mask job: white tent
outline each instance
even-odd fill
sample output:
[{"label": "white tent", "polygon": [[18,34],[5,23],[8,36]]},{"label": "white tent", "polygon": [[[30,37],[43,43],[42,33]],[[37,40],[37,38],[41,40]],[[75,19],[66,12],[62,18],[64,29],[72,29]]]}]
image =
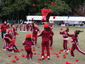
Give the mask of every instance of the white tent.
[{"label": "white tent", "polygon": [[41,20],[42,18],[42,16],[27,16],[27,18],[26,16],[27,20],[32,20],[33,17],[33,20]]},{"label": "white tent", "polygon": [[79,16],[68,16],[70,17],[66,16],[55,16],[55,18],[54,20],[52,15],[49,19],[49,21],[53,21],[51,20],[58,21],[85,21],[85,17]]},{"label": "white tent", "polygon": [[[53,21],[51,20],[58,21],[85,21],[85,17],[81,16],[68,16],[70,17],[66,16],[55,16],[55,19],[53,19],[53,16],[50,16],[49,21]],[[33,17],[33,20],[41,20],[42,18],[42,16],[29,16],[29,14],[26,18],[28,19],[26,20],[32,20]]]}]

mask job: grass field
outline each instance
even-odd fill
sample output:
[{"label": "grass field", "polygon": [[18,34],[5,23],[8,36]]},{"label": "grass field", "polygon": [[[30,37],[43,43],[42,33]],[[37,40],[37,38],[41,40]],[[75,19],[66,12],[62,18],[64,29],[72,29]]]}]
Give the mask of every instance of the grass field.
[{"label": "grass field", "polygon": [[[70,59],[72,58],[71,57],[70,51],[68,55],[66,55],[66,59],[63,59],[63,54],[66,54],[63,52],[62,51],[60,55],[59,53],[60,58],[56,58],[58,57],[55,55],[51,55],[51,60],[48,60],[46,59],[42,61],[37,61],[39,60],[37,59],[42,57],[39,55],[34,55],[33,57],[33,61],[27,60],[24,58],[26,57],[22,58],[22,54],[24,53],[26,55],[25,49],[24,51],[20,51],[20,53],[10,53],[8,51],[4,51],[2,50],[4,45],[4,44],[1,38],[0,39],[0,64],[66,64],[66,61],[71,62],[73,64],[85,64],[85,56],[77,51],[75,50],[74,54],[75,53],[75,59]],[[59,34],[60,28],[62,27],[54,27],[53,30],[54,34],[55,34],[53,38],[54,40],[53,47],[52,47],[55,52],[57,53],[61,50],[60,49],[64,48],[62,47],[63,45],[63,39],[62,35]],[[83,27],[79,28],[81,27],[69,27],[69,33],[72,34],[73,34],[74,30],[83,30],[84,32],[80,33],[79,35],[79,39],[80,43],[79,41],[80,48],[84,51],[85,51],[85,32],[85,28],[81,28]],[[17,36],[16,44],[19,50],[21,50],[21,49],[25,47],[23,46],[22,43],[25,39],[26,34],[30,33],[31,32],[26,33],[28,32],[21,32],[20,33],[19,28],[17,32],[20,34]],[[35,52],[37,53],[42,49],[37,47],[38,46],[41,46],[41,37],[38,38],[38,43],[36,47],[35,45],[36,52],[35,50]],[[18,62],[17,60],[16,63],[12,63],[12,60],[16,59],[14,57],[16,54],[19,58]],[[71,38],[69,38],[69,47],[70,49],[72,45],[71,42]],[[43,28],[43,26],[38,26],[41,31]],[[74,60],[77,59],[79,59],[79,62],[77,62]],[[9,53],[11,55],[11,57],[8,57]],[[63,28],[65,28],[64,26]]]}]

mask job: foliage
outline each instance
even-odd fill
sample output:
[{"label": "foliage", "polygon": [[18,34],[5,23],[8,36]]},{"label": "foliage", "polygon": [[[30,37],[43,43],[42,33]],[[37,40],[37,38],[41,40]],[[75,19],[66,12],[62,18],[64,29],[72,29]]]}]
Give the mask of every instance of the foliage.
[{"label": "foliage", "polygon": [[[17,20],[24,19],[24,21],[29,12],[30,15],[41,15],[41,9],[44,8],[48,9],[48,8],[52,9],[52,15],[65,15],[63,16],[68,15],[72,15],[73,11],[74,13],[74,8],[78,8],[79,5],[83,5],[84,0],[0,0],[0,19],[4,19]],[[54,5],[51,5],[51,2],[54,2]],[[35,4],[35,5],[33,8],[33,4]]]}]

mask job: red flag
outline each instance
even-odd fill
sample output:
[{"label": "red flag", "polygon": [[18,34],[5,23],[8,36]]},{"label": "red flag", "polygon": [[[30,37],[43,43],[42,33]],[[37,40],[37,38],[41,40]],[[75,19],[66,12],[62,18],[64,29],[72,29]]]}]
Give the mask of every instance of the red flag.
[{"label": "red flag", "polygon": [[42,19],[46,19],[45,18],[51,10],[52,9],[43,9],[45,8],[41,9],[42,15]]}]

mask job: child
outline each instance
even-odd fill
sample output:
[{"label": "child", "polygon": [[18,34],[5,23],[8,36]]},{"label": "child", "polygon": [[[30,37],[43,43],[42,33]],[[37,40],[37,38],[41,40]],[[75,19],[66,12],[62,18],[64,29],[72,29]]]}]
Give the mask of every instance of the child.
[{"label": "child", "polygon": [[74,57],[74,51],[75,49],[81,53],[85,55],[85,52],[80,49],[79,44],[78,35],[81,31],[82,32],[84,31],[76,30],[75,30],[73,35],[67,34],[69,36],[73,38],[71,39],[72,45],[71,50],[71,54],[72,58],[71,56],[72,60]]},{"label": "child", "polygon": [[[53,43],[53,36],[50,36],[50,47],[52,47]],[[50,27],[51,31],[53,29],[53,25],[54,21],[53,20]],[[53,33],[53,35],[54,35],[54,34]]]},{"label": "child", "polygon": [[[25,49],[27,53],[27,58],[25,59],[30,60],[28,59],[32,60],[33,54],[32,49],[32,45],[34,45],[35,44],[34,39],[35,38],[31,39],[31,34],[27,34],[26,37],[25,42],[24,40],[23,45],[25,45]],[[30,58],[29,56],[30,53]]]},{"label": "child", "polygon": [[42,60],[44,60],[44,50],[46,46],[47,53],[47,57],[49,61],[50,59],[50,55],[49,44],[50,36],[53,36],[53,33],[50,28],[48,23],[45,23],[44,26],[44,30],[40,33],[42,34],[38,35],[39,36],[37,37],[42,36],[42,44],[41,42],[42,49],[42,53],[41,57],[42,55]]},{"label": "child", "polygon": [[4,34],[3,39],[3,40],[5,44],[4,45],[3,50],[6,50],[7,44],[10,44],[10,39],[12,39],[12,35],[10,34],[12,34],[12,30],[10,29],[9,28],[8,33]]},{"label": "child", "polygon": [[21,22],[19,29],[20,27],[20,31],[22,31],[22,24]]},{"label": "child", "polygon": [[18,35],[18,33],[16,31],[14,23],[12,26],[12,36],[15,40],[16,39],[16,35]]},{"label": "child", "polygon": [[37,26],[37,24],[33,22],[32,24],[33,30],[32,37],[35,37],[35,44],[37,44],[37,35],[38,31],[41,32]]},{"label": "child", "polygon": [[16,24],[15,29],[17,32],[18,25],[17,26]]},{"label": "child", "polygon": [[26,27],[27,31],[29,31],[29,23],[25,25],[27,26]]},{"label": "child", "polygon": [[6,33],[8,26],[7,22],[5,20],[3,24],[1,24],[1,36],[3,40],[3,35]]},{"label": "child", "polygon": [[25,32],[26,25],[23,23],[23,32]]},{"label": "child", "polygon": [[7,50],[11,52],[12,53],[14,53],[15,49],[18,51],[18,49],[15,44],[16,39],[12,39],[10,44],[7,46]]},{"label": "child", "polygon": [[29,24],[30,30],[31,31],[32,31],[32,27],[31,23]]},{"label": "child", "polygon": [[68,36],[65,34],[68,34],[69,30],[70,29],[66,27],[64,31],[63,30],[63,33],[61,29],[60,33],[63,37],[63,45],[64,51],[62,52],[69,52],[68,47]]}]

